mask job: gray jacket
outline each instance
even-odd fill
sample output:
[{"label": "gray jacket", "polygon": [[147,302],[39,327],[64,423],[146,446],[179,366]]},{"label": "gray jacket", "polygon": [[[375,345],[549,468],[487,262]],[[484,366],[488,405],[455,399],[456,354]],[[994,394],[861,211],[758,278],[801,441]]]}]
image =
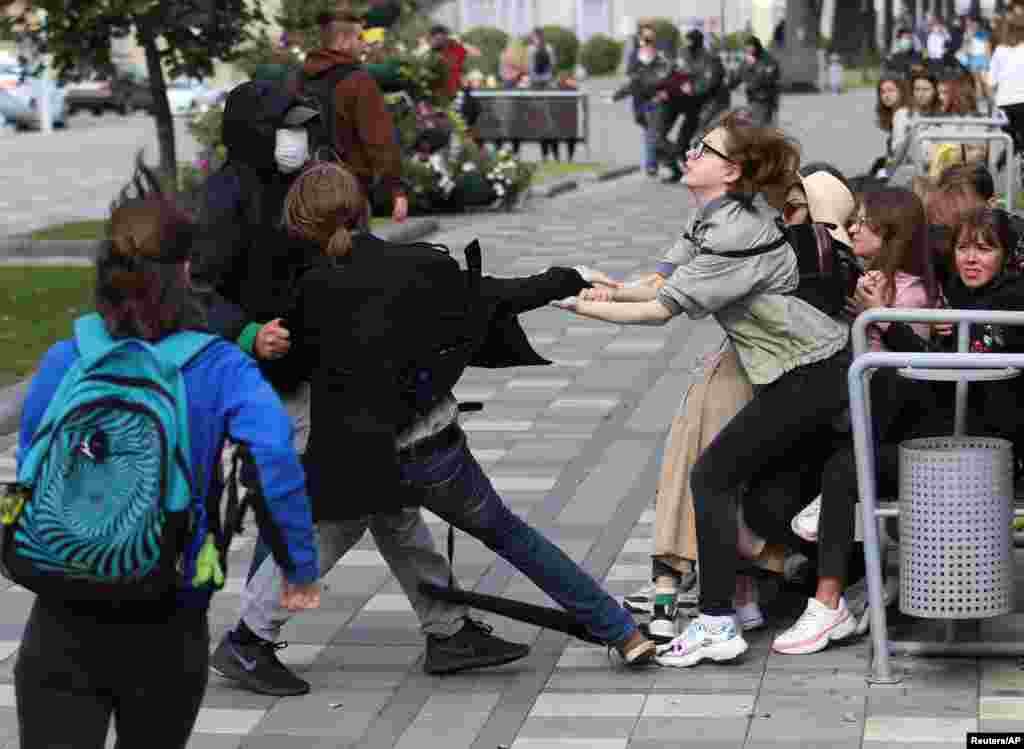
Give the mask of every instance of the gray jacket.
[{"label": "gray jacket", "polygon": [[775,241],[782,235],[775,221],[777,214],[761,196],[750,199],[728,194],[709,203],[696,212],[675,244],[666,253],[662,261],[676,267],[656,297],[674,316],[683,313],[695,319],[713,315],[734,344],[750,380],[755,385],[769,384],[796,367],[824,360],[844,348],[848,339],[848,327],[791,294],[800,283],[796,255],[788,244],[762,254],[746,258],[725,257],[713,253],[749,249]]}]

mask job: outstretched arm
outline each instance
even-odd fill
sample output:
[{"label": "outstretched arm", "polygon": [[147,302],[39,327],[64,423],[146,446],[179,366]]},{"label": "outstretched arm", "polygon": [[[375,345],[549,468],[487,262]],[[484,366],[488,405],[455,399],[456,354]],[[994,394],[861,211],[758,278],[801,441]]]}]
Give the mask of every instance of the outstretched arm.
[{"label": "outstretched arm", "polygon": [[556,305],[574,312],[581,316],[613,323],[628,325],[663,325],[673,317],[672,312],[659,301],[652,301],[623,303],[597,302],[571,298],[556,303]]}]

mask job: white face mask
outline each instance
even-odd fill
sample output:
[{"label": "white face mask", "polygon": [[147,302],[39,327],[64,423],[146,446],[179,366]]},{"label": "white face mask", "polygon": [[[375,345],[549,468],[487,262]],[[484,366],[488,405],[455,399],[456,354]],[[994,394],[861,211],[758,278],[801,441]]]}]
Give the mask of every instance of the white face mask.
[{"label": "white face mask", "polygon": [[303,127],[294,129],[277,129],[275,139],[275,161],[280,171],[286,174],[292,173],[300,169],[309,158],[309,144],[308,133]]}]

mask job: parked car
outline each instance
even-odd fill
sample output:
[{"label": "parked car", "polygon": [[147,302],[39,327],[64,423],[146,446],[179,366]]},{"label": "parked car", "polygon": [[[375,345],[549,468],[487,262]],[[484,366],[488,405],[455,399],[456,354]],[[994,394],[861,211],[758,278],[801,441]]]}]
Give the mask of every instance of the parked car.
[{"label": "parked car", "polygon": [[167,86],[167,97],[172,116],[181,116],[205,112],[209,107],[207,100],[209,93],[209,88],[200,81],[189,79],[177,79],[170,82]]},{"label": "parked car", "polygon": [[132,69],[111,71],[95,71],[86,73],[74,78],[67,86],[66,101],[68,112],[72,115],[80,111],[90,111],[98,117],[106,111],[113,111],[125,116],[136,110],[152,110],[152,98],[148,81],[141,71]]},{"label": "parked car", "polygon": [[[18,130],[34,130],[41,128],[41,116],[39,104],[40,80],[29,78],[23,83],[13,88],[0,89],[0,115]],[[42,84],[49,98],[53,126],[57,128],[66,127],[67,115],[64,90],[51,81],[47,81]]]}]

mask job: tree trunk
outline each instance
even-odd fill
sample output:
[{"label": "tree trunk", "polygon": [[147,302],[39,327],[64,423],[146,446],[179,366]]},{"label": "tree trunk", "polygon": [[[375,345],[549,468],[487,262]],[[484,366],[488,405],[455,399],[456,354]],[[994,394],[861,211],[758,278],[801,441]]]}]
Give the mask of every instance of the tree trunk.
[{"label": "tree trunk", "polygon": [[153,101],[152,113],[156,126],[160,156],[160,170],[176,189],[177,165],[174,123],[167,98],[165,78],[155,35],[146,22],[140,22],[136,25],[139,41],[145,53],[150,89]]},{"label": "tree trunk", "polygon": [[884,48],[882,51],[883,56],[887,55],[891,52],[893,44],[894,30],[895,21],[894,14],[894,0],[884,0],[883,13],[883,44]]},{"label": "tree trunk", "polygon": [[783,86],[791,90],[818,90],[819,65],[817,44],[820,26],[821,13],[820,0],[788,0],[786,16],[786,36],[784,48],[778,51]]},{"label": "tree trunk", "polygon": [[[841,54],[848,65],[851,60],[859,60],[865,46],[865,37],[872,32],[865,28],[866,17],[863,11],[861,2],[847,2],[834,3],[832,49]],[[836,32],[843,29],[842,33]]]}]

